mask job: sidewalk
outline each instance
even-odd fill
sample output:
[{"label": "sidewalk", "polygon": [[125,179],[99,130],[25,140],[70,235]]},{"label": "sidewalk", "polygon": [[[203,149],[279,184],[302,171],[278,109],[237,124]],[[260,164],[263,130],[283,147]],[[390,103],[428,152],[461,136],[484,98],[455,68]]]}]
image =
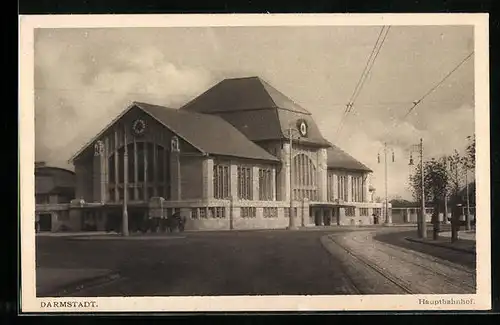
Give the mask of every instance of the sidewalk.
[{"label": "sidewalk", "polygon": [[427,238],[424,239],[415,237],[406,237],[406,240],[414,242],[446,248],[466,253],[472,254],[476,254],[476,248],[475,233],[473,234],[463,231],[458,234],[459,239],[455,242],[451,244],[451,232],[441,232],[437,240],[433,240],[432,236],[432,232],[428,232]]},{"label": "sidewalk", "polygon": [[104,231],[90,231],[88,232],[44,232],[36,233],[37,238],[38,237],[70,237],[87,236],[91,236],[116,235],[118,234],[113,232],[109,233]]},{"label": "sidewalk", "polygon": [[119,274],[111,270],[103,269],[78,269],[56,268],[52,268],[38,267],[36,270],[36,296],[62,296],[85,287],[96,285],[117,279],[119,278]]},{"label": "sidewalk", "polygon": [[[476,235],[475,231],[459,231],[458,233],[458,237],[459,239],[475,241],[476,239]],[[449,232],[442,232],[441,231],[440,236],[448,238],[451,238],[451,231]]]}]

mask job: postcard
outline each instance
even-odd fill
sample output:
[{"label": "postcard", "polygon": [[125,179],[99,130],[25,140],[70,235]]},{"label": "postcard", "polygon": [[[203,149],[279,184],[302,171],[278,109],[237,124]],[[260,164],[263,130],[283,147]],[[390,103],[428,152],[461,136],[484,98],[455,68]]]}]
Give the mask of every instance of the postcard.
[{"label": "postcard", "polygon": [[491,309],[488,14],[181,14],[173,15],[20,15],[20,209],[22,313],[162,312],[410,311],[486,310]]}]

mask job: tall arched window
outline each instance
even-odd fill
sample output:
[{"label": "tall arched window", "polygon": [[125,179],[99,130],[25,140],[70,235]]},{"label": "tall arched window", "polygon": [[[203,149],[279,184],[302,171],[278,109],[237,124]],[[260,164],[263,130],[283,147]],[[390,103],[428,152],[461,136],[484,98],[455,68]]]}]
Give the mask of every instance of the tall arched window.
[{"label": "tall arched window", "polygon": [[307,155],[303,154],[299,154],[293,158],[293,163],[292,168],[293,180],[292,184],[293,192],[293,196],[294,200],[301,200],[306,198],[315,202],[318,198],[316,168],[311,159]]},{"label": "tall arched window", "polygon": [[[158,144],[147,142],[136,142],[127,145],[128,167],[127,177],[128,176],[127,188],[128,190],[128,199],[131,201],[148,201],[151,197],[160,196],[169,199],[170,176],[169,153],[164,147]],[[121,147],[110,155],[108,159],[108,201],[114,202],[123,200],[124,194],[124,165],[125,147]]]}]

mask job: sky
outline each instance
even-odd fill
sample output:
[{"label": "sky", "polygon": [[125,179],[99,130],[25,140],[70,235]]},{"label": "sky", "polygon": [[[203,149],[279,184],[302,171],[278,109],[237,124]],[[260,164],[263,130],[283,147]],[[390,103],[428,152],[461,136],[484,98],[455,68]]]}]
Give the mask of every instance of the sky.
[{"label": "sky", "polygon": [[[339,133],[340,122],[380,32],[381,26],[320,26],[300,27],[286,26],[281,27],[105,28],[79,29],[37,29],[35,36],[35,159],[53,165],[72,169],[67,160],[134,100],[177,108],[225,78],[253,76],[261,77],[311,113],[324,137],[372,169],[372,183],[378,196],[384,196],[384,174],[383,147],[386,142],[389,149],[388,170],[388,196],[412,199],[408,185],[410,148],[423,138],[425,159],[465,150],[467,136],[474,134],[474,57],[468,60],[428,96],[405,118],[413,102],[425,95],[474,50],[473,28],[469,26],[392,26],[350,113],[345,118]],[[381,163],[376,162],[379,152],[382,158]],[[392,150],[396,159],[392,163]]]}]

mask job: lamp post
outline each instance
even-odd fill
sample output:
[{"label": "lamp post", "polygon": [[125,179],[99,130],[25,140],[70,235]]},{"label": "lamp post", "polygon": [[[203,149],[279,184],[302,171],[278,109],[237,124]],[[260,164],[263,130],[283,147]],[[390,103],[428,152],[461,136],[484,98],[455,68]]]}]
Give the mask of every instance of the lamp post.
[{"label": "lamp post", "polygon": [[[389,149],[392,151],[392,162],[395,162],[394,150],[392,148],[388,148],[387,143],[384,143],[383,154],[384,152],[384,181],[385,199],[384,203],[385,209],[384,207],[385,213],[385,221],[384,221],[386,225],[391,224],[392,224],[391,215],[389,214],[388,207],[388,171],[387,173],[388,168],[387,153]],[[377,159],[378,157],[378,163],[380,163],[380,154],[379,152]]]},{"label": "lamp post", "polygon": [[126,136],[127,132],[126,127],[124,130],[124,138],[123,136],[124,144],[124,180],[123,189],[124,193],[123,198],[123,205],[122,226],[122,235],[125,236],[129,236],[128,217],[128,161],[128,157],[127,140]]},{"label": "lamp post", "polygon": [[465,216],[466,220],[466,230],[470,230],[471,228],[470,208],[469,195],[469,184],[468,177],[469,163],[466,157],[462,159],[462,164],[465,170],[465,176],[466,196],[466,212]]},{"label": "lamp post", "polygon": [[410,151],[410,159],[409,166],[413,165],[412,152],[419,151],[420,157],[420,167],[421,189],[421,208],[420,217],[418,221],[418,236],[421,238],[426,238],[427,233],[426,229],[425,206],[425,189],[424,178],[423,155],[423,140],[421,137],[419,145],[414,145]]},{"label": "lamp post", "polygon": [[293,164],[292,165],[293,159],[293,131],[298,131],[294,129],[290,123],[288,132],[289,136],[289,181],[290,185],[289,198],[289,206],[290,211],[289,216],[289,225],[288,229],[293,230],[297,229],[296,225],[295,224],[295,219],[293,207],[293,172],[292,168]]}]

